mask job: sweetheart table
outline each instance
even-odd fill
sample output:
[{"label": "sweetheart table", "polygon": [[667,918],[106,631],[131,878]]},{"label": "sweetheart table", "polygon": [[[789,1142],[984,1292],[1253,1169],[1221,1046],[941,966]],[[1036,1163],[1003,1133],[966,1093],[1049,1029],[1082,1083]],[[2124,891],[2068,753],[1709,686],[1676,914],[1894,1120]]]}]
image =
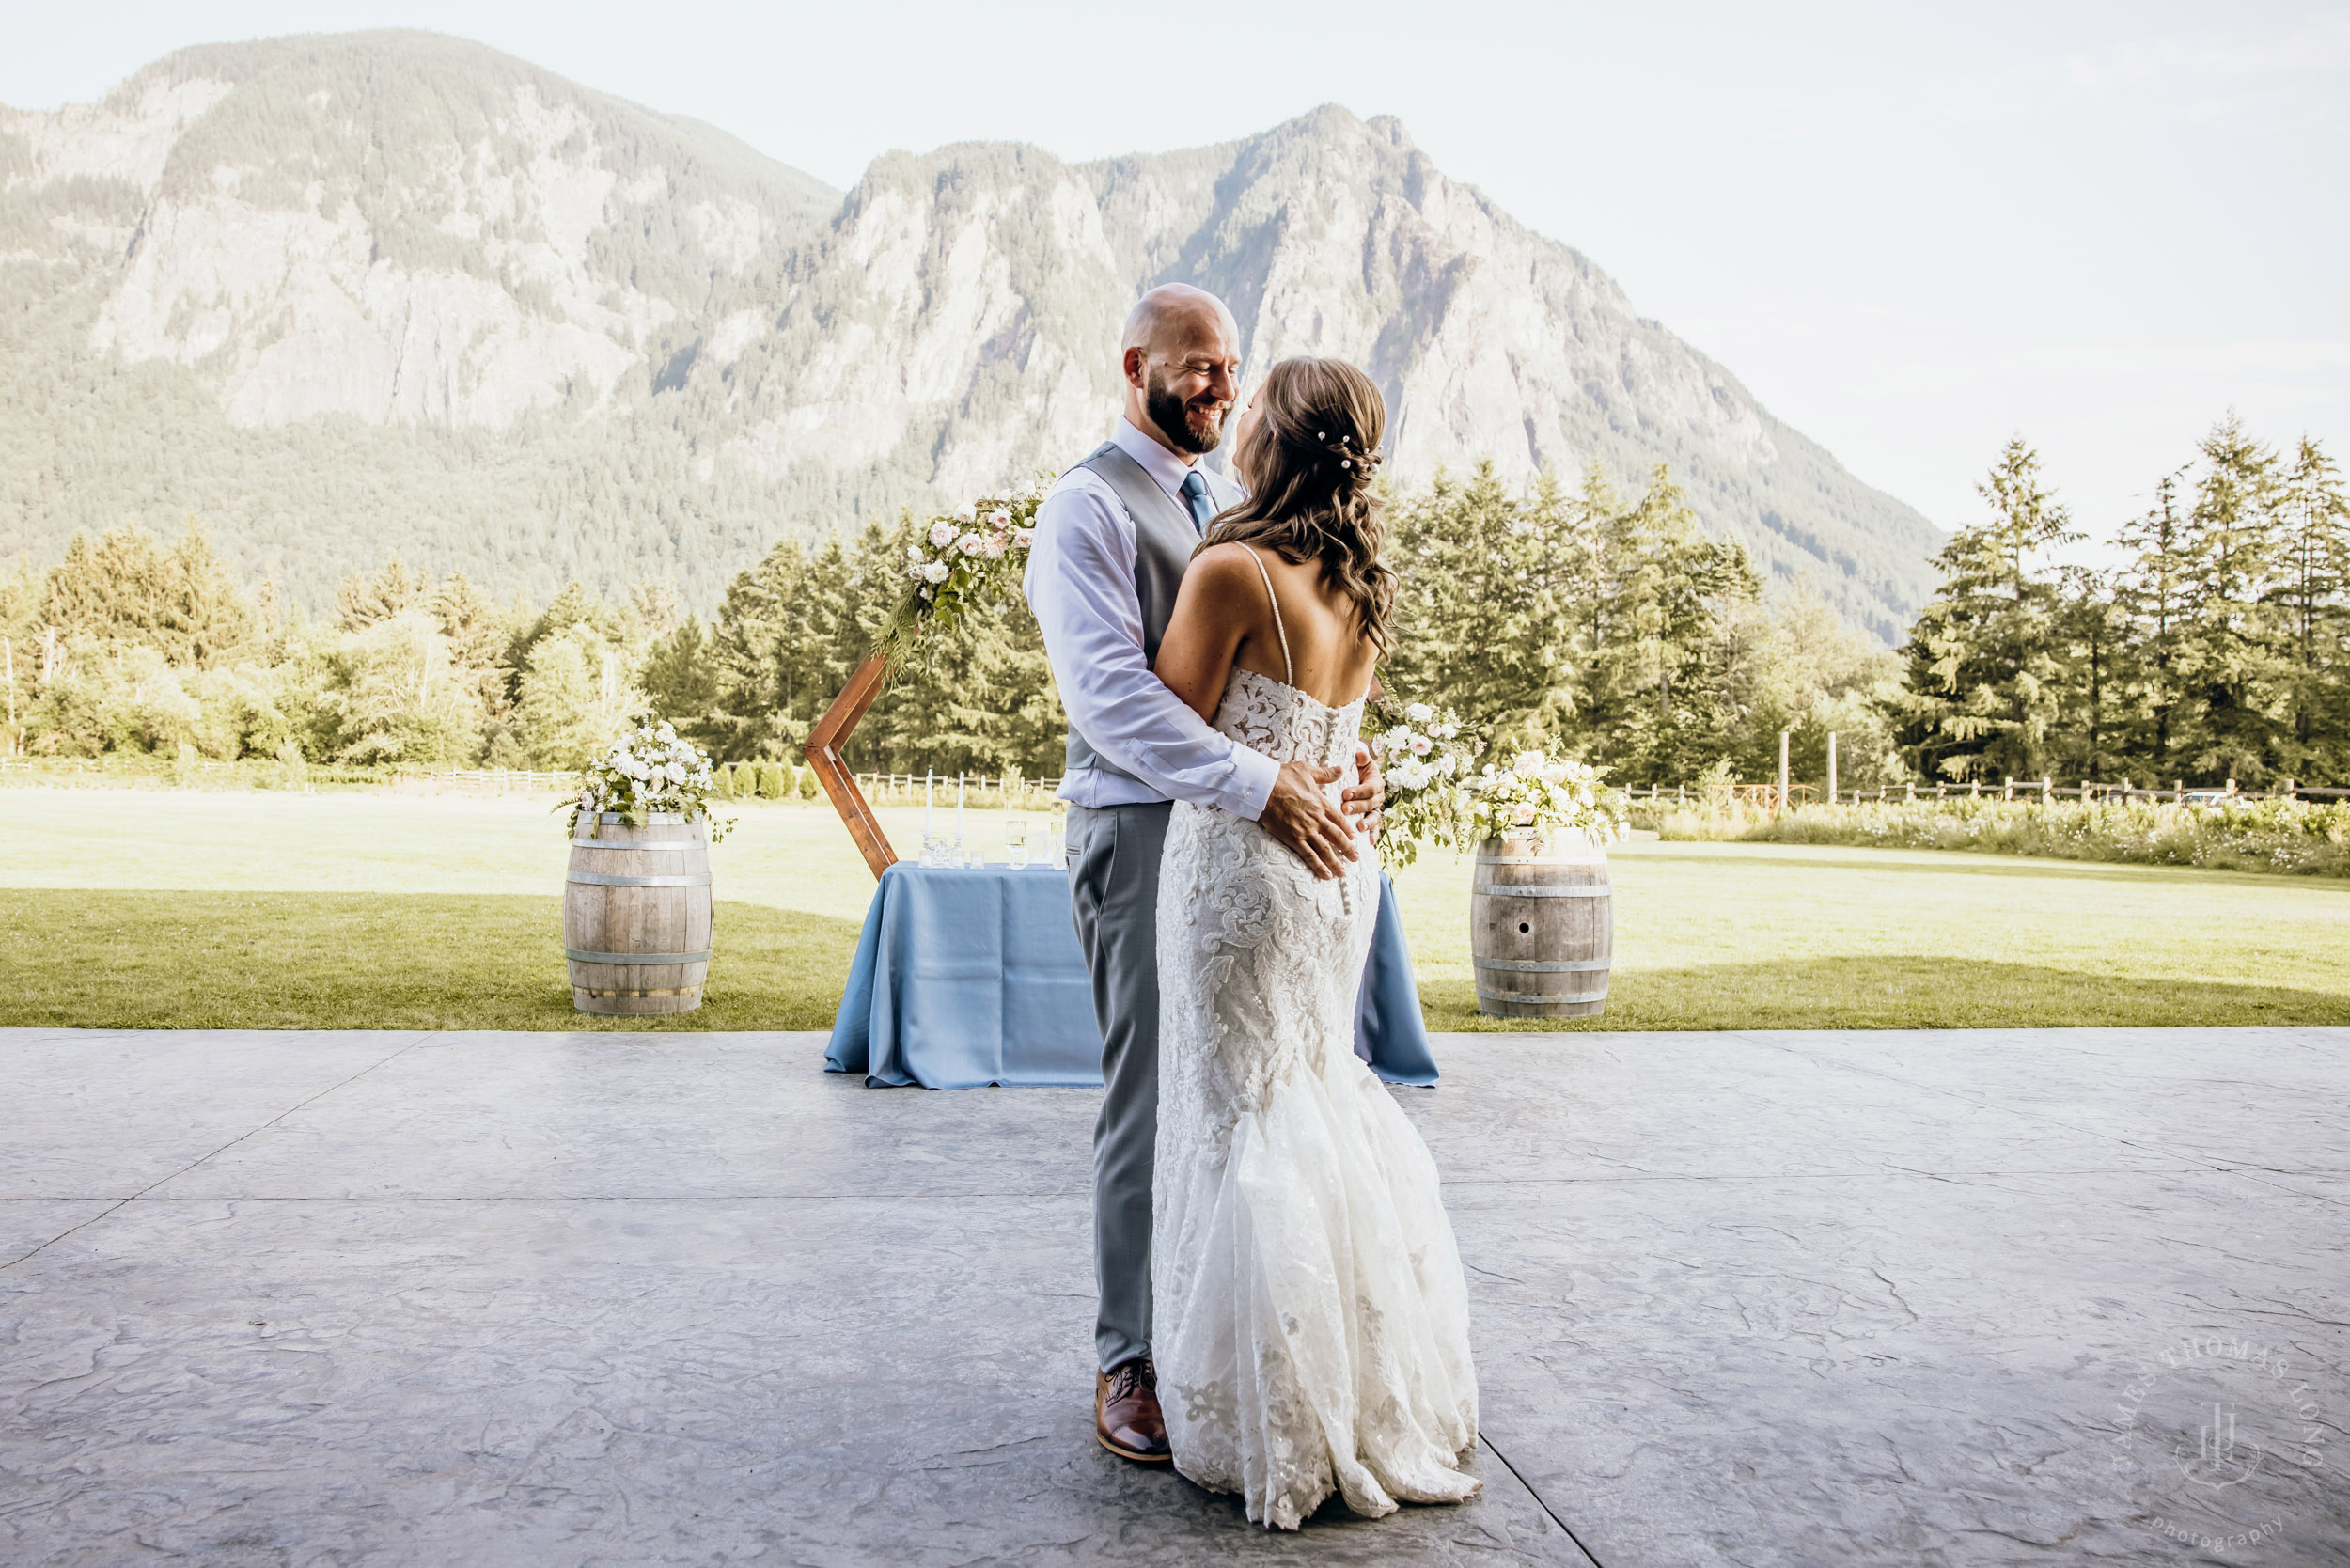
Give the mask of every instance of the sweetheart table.
[{"label": "sweetheart table", "polygon": [[[1050,866],[945,869],[898,861],[884,870],[863,928],[825,1059],[827,1072],[863,1072],[868,1085],[943,1089],[1002,1085],[1099,1086],[1101,1046],[1085,961],[1072,924],[1066,871]],[[1437,1081],[1391,886],[1383,875],[1379,919],[1357,1008],[1355,1051],[1386,1081],[1424,1086]]]}]

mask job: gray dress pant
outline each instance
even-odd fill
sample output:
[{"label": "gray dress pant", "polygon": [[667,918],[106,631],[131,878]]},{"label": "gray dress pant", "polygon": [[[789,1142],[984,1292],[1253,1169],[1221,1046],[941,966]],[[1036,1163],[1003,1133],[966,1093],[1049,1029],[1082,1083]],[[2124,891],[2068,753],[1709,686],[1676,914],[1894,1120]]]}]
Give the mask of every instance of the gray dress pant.
[{"label": "gray dress pant", "polygon": [[1152,1322],[1151,1253],[1153,1166],[1158,1098],[1159,990],[1157,974],[1156,917],[1161,855],[1172,807],[1166,803],[1069,808],[1066,828],[1073,923],[1089,966],[1095,1011],[1104,1043],[1104,1097],[1094,1133],[1094,1221],[1098,1306],[1096,1340],[1100,1367],[1105,1372],[1133,1357],[1149,1355]]}]

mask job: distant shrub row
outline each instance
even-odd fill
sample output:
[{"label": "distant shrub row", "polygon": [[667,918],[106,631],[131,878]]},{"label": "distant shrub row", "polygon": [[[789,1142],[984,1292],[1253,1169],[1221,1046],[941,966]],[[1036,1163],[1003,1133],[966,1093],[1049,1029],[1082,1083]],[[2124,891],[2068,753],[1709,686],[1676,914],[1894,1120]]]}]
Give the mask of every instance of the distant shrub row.
[{"label": "distant shrub row", "polygon": [[2203,806],[2136,802],[2049,803],[1955,799],[1947,801],[1802,806],[1780,815],[1745,805],[1713,808],[1635,805],[1634,824],[1655,829],[1664,839],[1767,842],[1972,851],[2058,858],[2350,877],[2350,805],[2279,800]]},{"label": "distant shrub row", "polygon": [[715,771],[722,793],[728,799],[814,800],[822,792],[813,769],[774,760],[721,765]]}]

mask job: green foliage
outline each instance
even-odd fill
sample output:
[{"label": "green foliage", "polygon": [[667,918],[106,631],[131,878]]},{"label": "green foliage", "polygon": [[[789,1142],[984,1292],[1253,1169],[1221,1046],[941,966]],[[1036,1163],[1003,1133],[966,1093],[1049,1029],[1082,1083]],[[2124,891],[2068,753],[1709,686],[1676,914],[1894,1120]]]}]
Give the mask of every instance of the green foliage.
[{"label": "green foliage", "polygon": [[2057,705],[2058,674],[2054,633],[2060,600],[2050,575],[2033,569],[2051,548],[2076,540],[2063,510],[2039,483],[2037,455],[2020,438],[2013,439],[1979,491],[1993,509],[1991,522],[1958,531],[1935,559],[1945,577],[1940,594],[1922,610],[1904,651],[1910,666],[1902,737],[1928,776],[1956,779],[2039,776],[2048,761]]},{"label": "green foliage", "polygon": [[1546,478],[1523,494],[1512,494],[1485,463],[1464,484],[1441,475],[1430,490],[1396,500],[1388,557],[1398,572],[1397,646],[1388,665],[1402,689],[1451,708],[1503,752],[1546,748],[1606,769],[1613,782],[1644,784],[1687,776],[1736,744],[1745,717],[1735,686],[1738,614],[1755,599],[1759,586],[1740,546],[1700,537],[1680,490],[1660,466],[1640,496],[1626,500],[1593,468],[1572,496]]},{"label": "green foliage", "polygon": [[2046,804],[1962,798],[1953,800],[1805,806],[1784,814],[1762,809],[1690,809],[1671,805],[1636,808],[1635,818],[1668,839],[1828,844],[1886,848],[1960,850],[2082,860],[2350,877],[2350,805],[2273,800],[2206,806],[2132,801]]},{"label": "green foliage", "polygon": [[2052,563],[2047,551],[2072,540],[2061,506],[2038,486],[2036,454],[2013,440],[1983,486],[1992,520],[1959,533],[1943,553],[1944,589],[1921,615],[1906,649],[1907,686],[1880,704],[1897,725],[1904,754],[1929,778],[2138,777],[2161,782],[2341,785],[2350,777],[2350,507],[2339,472],[2316,442],[2304,438],[2289,462],[2250,437],[2232,416],[2202,440],[2195,462],[2158,481],[2151,507],[2115,532],[2124,561],[2112,571]]}]

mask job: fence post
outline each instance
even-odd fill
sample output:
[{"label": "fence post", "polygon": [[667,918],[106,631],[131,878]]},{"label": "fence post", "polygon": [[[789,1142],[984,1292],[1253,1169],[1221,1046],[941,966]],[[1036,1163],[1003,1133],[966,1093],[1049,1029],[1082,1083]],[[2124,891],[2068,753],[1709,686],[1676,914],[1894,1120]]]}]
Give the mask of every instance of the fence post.
[{"label": "fence post", "polygon": [[1778,782],[1778,810],[1783,813],[1790,808],[1790,770],[1789,758],[1790,731],[1782,730],[1779,734]]},{"label": "fence post", "polygon": [[2041,803],[2044,807],[2050,804],[2052,799],[2052,778],[2044,776],[2041,788]]},{"label": "fence post", "polygon": [[1837,804],[1839,795],[1838,761],[1838,734],[1832,731],[1826,736],[1826,767],[1827,803],[1832,806]]}]

